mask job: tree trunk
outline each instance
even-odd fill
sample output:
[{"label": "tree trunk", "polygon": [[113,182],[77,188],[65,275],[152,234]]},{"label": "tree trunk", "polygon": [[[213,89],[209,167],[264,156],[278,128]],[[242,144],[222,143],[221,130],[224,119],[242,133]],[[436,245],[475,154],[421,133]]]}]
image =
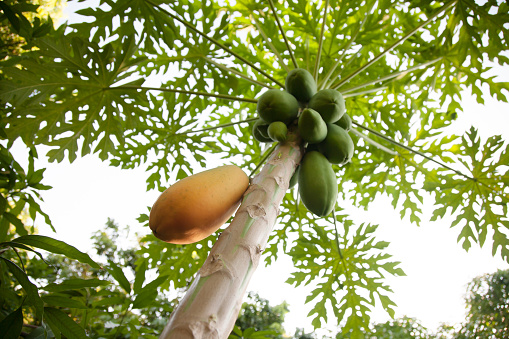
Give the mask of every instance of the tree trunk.
[{"label": "tree trunk", "polygon": [[227,229],[221,234],[186,294],[172,314],[159,339],[184,339],[188,338],[199,339],[226,339],[233,328],[242,304],[243,296],[252,275],[257,267],[279,212],[279,207],[288,188],[289,181],[304,153],[299,140],[278,145],[259,174],[254,177],[233,220]]}]

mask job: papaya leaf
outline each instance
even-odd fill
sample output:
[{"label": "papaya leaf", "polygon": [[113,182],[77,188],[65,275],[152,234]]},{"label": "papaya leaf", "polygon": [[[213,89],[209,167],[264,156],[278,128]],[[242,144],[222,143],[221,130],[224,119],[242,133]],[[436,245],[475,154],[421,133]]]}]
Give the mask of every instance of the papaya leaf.
[{"label": "papaya leaf", "polygon": [[315,303],[308,316],[312,318],[312,323],[315,328],[321,327],[330,318],[326,307],[332,307],[333,312],[337,319],[347,321],[342,329],[343,333],[355,332],[359,328],[368,328],[370,319],[369,315],[370,307],[375,304],[378,296],[385,310],[390,314],[394,314],[394,304],[388,294],[392,290],[383,281],[386,273],[396,276],[404,275],[403,271],[398,267],[399,263],[386,261],[390,256],[379,249],[387,247],[388,243],[375,241],[374,236],[377,226],[363,224],[357,227],[354,234],[348,234],[354,224],[344,216],[338,216],[339,221],[345,226],[343,234],[339,238],[339,247],[335,240],[328,236],[331,232],[330,228],[314,224],[312,228],[306,228],[289,253],[297,270],[286,282],[296,286],[312,281],[317,285],[306,299],[306,303]]}]

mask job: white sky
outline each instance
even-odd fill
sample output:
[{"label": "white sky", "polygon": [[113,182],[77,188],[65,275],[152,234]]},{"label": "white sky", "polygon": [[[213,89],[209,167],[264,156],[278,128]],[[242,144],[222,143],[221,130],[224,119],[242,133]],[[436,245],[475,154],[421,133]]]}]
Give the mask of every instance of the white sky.
[{"label": "white sky", "polygon": [[[456,241],[460,228],[449,228],[450,219],[432,223],[423,222],[421,227],[412,226],[408,221],[401,221],[388,202],[382,199],[367,213],[358,211],[357,220],[379,224],[377,239],[391,242],[387,252],[393,254],[393,260],[399,261],[407,276],[388,280],[394,291],[391,297],[397,304],[396,317],[407,316],[418,318],[427,328],[434,329],[442,322],[455,323],[463,320],[465,313],[463,299],[467,282],[476,276],[502,269],[509,269],[509,265],[497,257],[491,257],[491,244],[488,240],[482,250],[476,244],[467,254]],[[49,164],[43,159],[36,163],[37,168],[47,167],[43,183],[53,186],[52,190],[43,193],[44,200],[43,209],[50,215],[57,230],[56,235],[39,220],[40,233],[65,241],[83,251],[88,251],[91,245],[90,234],[103,227],[108,217],[113,218],[121,226],[130,225],[132,232],[147,233],[149,229],[141,227],[136,220],[158,196],[157,191],[146,192],[146,174],[142,169],[126,170],[111,167],[92,156],[77,159],[72,165],[65,161],[59,164]],[[311,306],[303,306],[307,289],[300,288],[296,289],[284,283],[292,270],[292,262],[284,257],[271,268],[259,267],[247,289],[257,291],[261,297],[269,299],[274,306],[284,300],[290,303],[290,312],[286,317],[285,327],[292,335],[295,327],[305,327],[307,331],[312,331],[311,320],[306,318]],[[509,106],[488,99],[485,106],[478,105],[472,98],[464,97],[465,118],[461,119],[459,128],[468,129],[472,124],[486,134],[503,134],[509,141]],[[390,319],[379,306],[373,314],[373,321],[380,322]],[[21,162],[25,153],[18,143],[15,155]],[[501,80],[509,81],[509,72],[506,66]],[[45,152],[40,150],[41,159]],[[430,214],[421,218],[425,221]]]}]

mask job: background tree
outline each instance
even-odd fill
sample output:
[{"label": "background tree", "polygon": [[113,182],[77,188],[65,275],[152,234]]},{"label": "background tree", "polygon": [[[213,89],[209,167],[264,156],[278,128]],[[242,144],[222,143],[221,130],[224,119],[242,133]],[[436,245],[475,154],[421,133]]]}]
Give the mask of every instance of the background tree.
[{"label": "background tree", "polygon": [[[481,141],[474,127],[463,136],[450,135],[446,128],[461,115],[460,91],[469,88],[482,103],[481,86],[485,86],[493,97],[506,102],[507,85],[489,78],[487,61],[506,66],[508,8],[505,2],[490,1],[479,4],[470,0],[440,1],[371,1],[275,2],[241,1],[220,4],[208,1],[165,2],[148,0],[116,1],[104,0],[104,6],[79,11],[90,20],[32,39],[35,49],[1,64],[0,98],[6,113],[2,120],[4,145],[21,139],[34,152],[39,144],[51,147],[46,156],[52,161],[75,160],[77,156],[96,152],[100,158],[123,168],[148,166],[148,188],[163,189],[168,184],[206,166],[208,158],[236,163],[252,174],[269,172],[262,166],[273,148],[265,149],[251,137],[250,130],[258,95],[267,88],[281,88],[288,71],[299,65],[310,70],[321,88],[336,88],[342,92],[355,127],[352,132],[357,154],[349,165],[335,168],[341,193],[337,205],[367,208],[378,195],[386,194],[402,215],[419,225],[422,211],[422,192],[429,192],[434,200],[433,221],[453,212],[459,231],[458,240],[467,251],[474,244],[484,245],[488,235],[493,233],[493,252],[508,261],[509,249],[507,210],[507,146],[498,135]],[[294,190],[285,192],[292,170],[287,170],[277,183],[283,188],[277,226],[270,234],[265,251],[265,262],[271,264],[282,250],[293,258],[295,271],[288,282],[295,286],[312,282],[317,285],[307,300],[313,325],[318,328],[334,317],[345,335],[357,337],[370,325],[370,308],[379,303],[392,316],[395,309],[384,276],[405,274],[385,251],[389,243],[375,239],[376,225],[357,224],[339,206],[329,218],[318,219],[305,209]],[[205,261],[216,239],[216,235],[187,246],[169,246],[149,237],[142,252],[149,270],[156,270],[162,290],[183,288]],[[11,251],[3,253],[2,263],[8,267],[8,275],[20,285],[17,308],[7,316],[18,319],[24,294],[35,309],[24,312],[33,316],[33,326],[48,323],[57,333],[58,308],[44,308],[36,285],[30,285],[27,273],[13,265],[20,260]],[[19,236],[27,230],[6,203],[1,237],[26,247],[34,241],[15,238],[8,224],[14,225]],[[132,308],[143,288],[130,288],[121,270],[112,261],[107,268],[119,287],[129,294],[125,308]],[[58,242],[61,253],[97,268],[96,262]],[[15,199],[12,190],[16,182],[4,171],[9,188],[2,192],[4,200]],[[289,160],[288,168],[295,167],[300,159],[282,156],[282,162]],[[45,238],[41,246],[48,250],[53,240]],[[16,208],[22,209],[26,201],[18,197]],[[41,210],[32,206],[33,216]],[[272,156],[282,153],[283,145]],[[199,297],[195,304],[204,305]]]},{"label": "background tree", "polygon": [[465,323],[454,338],[499,338],[507,335],[509,327],[509,270],[500,270],[492,274],[489,274],[475,278],[468,286],[466,301],[468,312],[467,318]]}]

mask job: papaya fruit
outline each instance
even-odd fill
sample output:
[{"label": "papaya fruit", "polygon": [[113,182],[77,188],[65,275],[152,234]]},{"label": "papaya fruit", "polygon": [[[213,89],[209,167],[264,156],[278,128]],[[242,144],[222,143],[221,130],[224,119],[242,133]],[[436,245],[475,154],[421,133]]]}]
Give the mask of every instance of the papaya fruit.
[{"label": "papaya fruit", "polygon": [[149,221],[149,226],[156,237],[166,242],[176,244],[190,244],[201,240],[209,236],[222,226],[232,215],[240,204],[241,199],[249,184],[249,179],[242,169],[234,165],[227,165],[201,172],[187,177],[178,181],[163,192],[155,202],[150,212]]},{"label": "papaya fruit", "polygon": [[313,77],[310,72],[305,69],[300,68],[296,68],[289,71],[285,81],[285,85],[286,91],[293,95],[299,102],[308,102],[311,98],[317,91],[317,85]]},{"label": "papaya fruit", "polygon": [[327,158],[319,152],[315,151],[305,153],[300,166],[298,177],[299,193],[303,203],[309,211],[320,217],[329,215],[334,209],[338,194],[338,187],[336,177],[331,165]]},{"label": "papaya fruit", "polygon": [[350,116],[346,113],[345,113],[339,120],[334,123],[335,124],[342,128],[346,131],[349,132],[352,127],[352,120]]},{"label": "papaya fruit", "polygon": [[299,133],[303,140],[311,144],[318,143],[324,140],[327,134],[327,125],[323,120],[318,112],[309,108],[305,108],[302,112],[299,118],[298,123],[298,127]]},{"label": "papaya fruit", "polygon": [[327,124],[328,130],[327,136],[322,142],[318,144],[318,150],[328,159],[330,163],[335,164],[341,165],[346,163],[352,158],[354,149],[354,145],[352,140],[348,133],[342,128],[334,124]]},{"label": "papaya fruit", "polygon": [[286,91],[274,89],[270,89],[262,94],[258,100],[257,105],[257,111],[260,117],[261,118],[268,123],[279,121],[289,124],[297,117],[299,109],[299,104],[296,98]]},{"label": "papaya fruit", "polygon": [[264,121],[261,119],[257,119],[253,125],[252,129],[252,133],[254,137],[257,141],[265,143],[269,142],[273,142],[273,140],[269,137],[268,132],[268,128],[269,124],[268,124]]},{"label": "papaya fruit", "polygon": [[336,90],[330,89],[325,89],[319,91],[310,99],[308,107],[314,109],[321,115],[323,120],[327,123],[333,123],[339,120],[345,112],[345,102],[343,97],[341,93]]},{"label": "papaya fruit", "polygon": [[286,141],[287,136],[287,132],[288,130],[286,124],[280,121],[276,121],[271,123],[268,127],[267,131],[270,138],[274,141],[282,142]]}]

